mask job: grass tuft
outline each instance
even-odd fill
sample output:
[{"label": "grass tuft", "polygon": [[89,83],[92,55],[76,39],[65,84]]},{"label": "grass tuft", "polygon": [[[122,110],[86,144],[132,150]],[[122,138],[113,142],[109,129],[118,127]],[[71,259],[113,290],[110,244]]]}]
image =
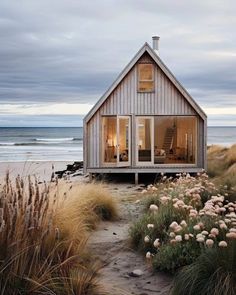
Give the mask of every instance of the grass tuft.
[{"label": "grass tuft", "polygon": [[87,252],[86,247],[88,229],[95,228],[96,223],[103,219],[113,219],[117,214],[116,204],[111,196],[99,185],[76,186],[76,190],[67,186],[64,192],[62,186],[57,182],[53,184],[38,184],[36,179],[29,178],[25,181],[19,177],[12,183],[8,173],[0,191],[0,294],[22,295],[27,294],[56,294],[67,295],[71,294],[80,295],[100,295],[105,294],[98,282],[98,275],[99,269],[92,256]]},{"label": "grass tuft", "polygon": [[174,286],[172,291],[172,295],[206,295],[210,294],[215,295],[232,295],[236,294],[236,253],[235,248],[236,246],[235,241],[232,241],[227,248],[215,248],[209,249],[202,253],[196,261],[190,265],[185,267],[179,272],[175,278],[174,282]]}]

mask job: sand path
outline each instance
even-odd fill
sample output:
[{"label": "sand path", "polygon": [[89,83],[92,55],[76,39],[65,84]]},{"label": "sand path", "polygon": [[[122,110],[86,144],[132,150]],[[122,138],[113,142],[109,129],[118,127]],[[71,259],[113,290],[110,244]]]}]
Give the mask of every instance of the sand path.
[{"label": "sand path", "polygon": [[[136,203],[139,196],[137,194],[137,187],[131,185],[117,184],[108,184],[107,187],[118,200],[120,216],[119,220],[114,222],[104,222],[100,223],[96,231],[92,233],[89,239],[89,246],[92,252],[102,263],[103,267],[101,271],[101,284],[105,286],[109,294],[115,295],[132,294],[138,295],[169,294],[171,279],[172,278],[162,273],[153,274],[152,269],[142,255],[136,252],[129,247],[128,232],[131,223],[136,219],[137,219],[142,209],[140,205]],[[142,275],[138,277],[134,277],[129,274],[136,269],[142,270]]]}]

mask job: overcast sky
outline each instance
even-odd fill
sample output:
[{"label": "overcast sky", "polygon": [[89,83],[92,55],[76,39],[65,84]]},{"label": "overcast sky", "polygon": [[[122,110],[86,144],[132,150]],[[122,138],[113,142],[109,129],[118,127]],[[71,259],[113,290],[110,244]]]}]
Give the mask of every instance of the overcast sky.
[{"label": "overcast sky", "polygon": [[160,57],[209,116],[209,125],[236,125],[236,2],[232,0],[190,0],[162,0],[102,0],[96,1],[70,0],[0,0],[0,126],[80,126],[83,116],[100,97],[110,85],[119,73],[146,41],[151,44],[151,36],[160,35]]}]

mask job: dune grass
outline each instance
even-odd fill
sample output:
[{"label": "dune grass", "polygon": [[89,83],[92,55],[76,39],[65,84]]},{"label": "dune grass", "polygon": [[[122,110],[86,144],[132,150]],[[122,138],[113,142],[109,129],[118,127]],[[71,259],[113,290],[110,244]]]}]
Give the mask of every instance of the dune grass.
[{"label": "dune grass", "polygon": [[236,241],[231,241],[227,247],[223,249],[218,248],[208,249],[200,255],[198,259],[192,264],[183,268],[176,276],[174,282],[174,286],[172,291],[172,295],[210,295],[208,294],[216,295],[232,295],[236,294],[236,250],[235,252],[236,245]]},{"label": "dune grass", "polygon": [[67,192],[66,198],[64,192],[59,199],[61,199],[59,207],[57,213],[58,222],[62,222],[63,226],[68,226],[68,228],[72,228],[74,224],[82,222],[85,227],[85,230],[95,229],[97,224],[99,220],[115,220],[118,216],[118,208],[116,200],[112,198],[108,190],[105,189],[102,184],[98,183],[93,183],[89,184],[74,184],[69,188],[64,183],[60,190]]},{"label": "dune grass", "polygon": [[[227,189],[232,189],[232,193],[236,195],[236,144],[235,144],[230,147],[227,148],[225,147],[214,145],[209,148],[208,147],[207,156],[207,172],[208,174],[218,186],[227,186]],[[235,199],[236,201],[236,196]]]},{"label": "dune grass", "polygon": [[117,214],[117,209],[112,197],[102,187],[94,184],[68,189],[66,194],[60,192],[60,184],[46,184],[38,185],[37,180],[32,180],[29,176],[28,181],[24,181],[19,177],[12,183],[7,173],[5,182],[2,186],[0,194],[0,294],[22,295],[27,294],[96,295],[106,294],[99,284],[98,277],[99,268],[86,247],[87,238],[89,229],[94,228],[98,221],[102,219],[113,219]]}]

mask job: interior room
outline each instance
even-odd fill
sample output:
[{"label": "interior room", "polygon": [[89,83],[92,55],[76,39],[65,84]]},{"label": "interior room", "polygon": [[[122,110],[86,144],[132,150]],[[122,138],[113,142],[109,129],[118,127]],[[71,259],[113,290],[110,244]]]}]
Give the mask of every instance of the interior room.
[{"label": "interior room", "polygon": [[158,116],[154,118],[154,164],[173,164],[177,163],[194,164],[196,160],[196,118],[192,116]]}]

